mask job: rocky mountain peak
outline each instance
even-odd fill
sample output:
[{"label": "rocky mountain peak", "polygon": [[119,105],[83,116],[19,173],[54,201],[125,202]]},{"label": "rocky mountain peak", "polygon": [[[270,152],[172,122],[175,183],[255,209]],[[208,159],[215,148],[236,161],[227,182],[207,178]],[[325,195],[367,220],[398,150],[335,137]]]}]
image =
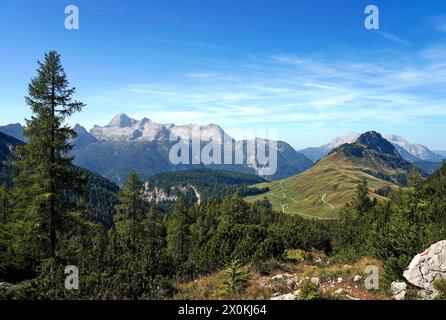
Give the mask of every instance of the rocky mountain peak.
[{"label": "rocky mountain peak", "polygon": [[12,123],[14,124],[10,124],[3,126],[0,127],[0,132],[1,132],[8,135],[13,137],[21,141],[25,142],[28,140],[27,139],[24,135],[24,127],[19,123]]},{"label": "rocky mountain peak", "polygon": [[149,119],[145,117],[140,121],[140,125],[143,126],[147,124],[149,124],[153,122]]},{"label": "rocky mountain peak", "polygon": [[360,135],[357,142],[367,147],[367,149],[372,150],[379,151],[377,152],[393,155],[398,155],[398,153],[394,146],[390,142],[383,138],[381,134],[377,132],[373,131],[369,131]]},{"label": "rocky mountain peak", "polygon": [[97,139],[91,134],[82,126],[79,124],[74,125],[74,129],[77,135],[75,142],[75,148],[82,148],[89,144],[97,141]]},{"label": "rocky mountain peak", "polygon": [[110,127],[116,127],[120,128],[131,127],[137,121],[129,117],[124,113],[120,113],[112,118],[108,125]]},{"label": "rocky mountain peak", "polygon": [[84,127],[77,123],[76,125],[75,123],[74,129],[78,135],[81,134],[88,133],[88,132],[85,127]]},{"label": "rocky mountain peak", "polygon": [[360,135],[359,133],[355,132],[349,132],[342,136],[339,136],[330,141],[327,145],[324,146],[325,149],[330,150],[331,150],[342,145],[343,144],[348,143],[352,143],[356,141]]}]

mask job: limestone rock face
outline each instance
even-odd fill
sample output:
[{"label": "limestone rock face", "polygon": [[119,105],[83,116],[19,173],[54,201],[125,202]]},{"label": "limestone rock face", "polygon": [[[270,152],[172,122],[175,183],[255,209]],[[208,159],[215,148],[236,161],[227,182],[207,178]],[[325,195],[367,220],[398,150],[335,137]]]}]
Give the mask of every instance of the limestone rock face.
[{"label": "limestone rock face", "polygon": [[405,279],[412,284],[422,289],[431,290],[433,289],[432,283],[437,280],[446,280],[446,240],[443,240],[434,244],[424,252],[415,256],[403,274]]}]

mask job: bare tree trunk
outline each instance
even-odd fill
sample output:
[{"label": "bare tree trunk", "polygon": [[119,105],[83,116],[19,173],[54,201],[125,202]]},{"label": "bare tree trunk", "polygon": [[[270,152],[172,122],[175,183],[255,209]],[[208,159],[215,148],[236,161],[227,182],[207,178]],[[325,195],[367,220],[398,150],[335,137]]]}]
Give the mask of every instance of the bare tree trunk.
[{"label": "bare tree trunk", "polygon": [[[50,181],[50,192],[51,196],[50,201],[50,238],[51,256],[55,258],[56,244],[56,223],[55,200],[55,194],[54,177],[51,177]],[[54,123],[55,109],[55,80],[53,75],[52,85],[51,108],[51,136],[50,159],[50,174],[54,175],[53,169],[55,161],[55,150],[54,146],[55,136],[55,127]]]}]

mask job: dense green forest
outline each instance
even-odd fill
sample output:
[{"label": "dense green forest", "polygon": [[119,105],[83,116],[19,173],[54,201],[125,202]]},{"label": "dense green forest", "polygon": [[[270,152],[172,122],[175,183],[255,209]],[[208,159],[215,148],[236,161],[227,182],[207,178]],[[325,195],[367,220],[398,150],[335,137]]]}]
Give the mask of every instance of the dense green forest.
[{"label": "dense green forest", "polygon": [[256,175],[243,173],[232,171],[208,169],[197,169],[195,170],[187,170],[172,172],[161,173],[147,179],[148,188],[160,187],[168,191],[171,186],[181,186],[191,184],[197,187],[201,194],[203,199],[211,198],[217,196],[222,196],[229,195],[234,192],[237,188],[260,183],[267,181]]},{"label": "dense green forest", "polygon": [[[243,196],[257,194],[268,191],[266,188],[258,188],[251,185],[267,181],[257,175],[233,171],[213,169],[195,169],[193,170],[183,170],[172,172],[167,172],[155,175],[146,180],[144,187],[145,194],[153,193],[155,189],[161,190],[167,198],[174,199],[180,196],[185,196],[191,204],[203,201],[212,198],[221,198],[229,196],[235,192]],[[158,203],[158,207],[164,211],[171,211],[174,200],[170,200],[158,201],[161,199],[151,199]]]},{"label": "dense green forest", "polygon": [[[27,100],[34,114],[27,122],[25,134],[30,143],[16,147],[11,182],[0,186],[0,278],[17,284],[13,289],[1,292],[1,298],[24,299],[161,299],[173,297],[177,281],[192,280],[238,262],[242,265],[250,265],[260,272],[268,273],[271,261],[286,259],[284,254],[288,249],[315,250],[323,251],[334,260],[344,262],[354,261],[365,256],[382,260],[389,281],[401,278],[403,270],[414,255],[432,243],[446,238],[446,164],[425,181],[416,171],[409,179],[407,188],[389,193],[389,201],[370,200],[366,182],[358,185],[355,198],[343,209],[339,221],[325,222],[274,212],[268,200],[246,203],[239,192],[223,198],[208,198],[200,204],[191,204],[182,196],[176,201],[170,213],[162,214],[157,206],[144,201],[141,196],[143,181],[132,171],[121,189],[105,179],[73,166],[69,153],[74,132],[65,122],[68,117],[83,108],[83,103],[73,100],[74,88],[70,88],[57,53],[51,51],[39,65],[39,74],[30,82]],[[78,266],[80,274],[80,289],[68,291],[64,286],[66,265]]]},{"label": "dense green forest", "polygon": [[[1,232],[1,277],[5,279],[14,275],[17,280],[26,280],[16,290],[9,293],[11,298],[111,298],[154,299],[171,297],[175,289],[174,285],[177,280],[190,280],[223,268],[235,259],[244,264],[250,264],[261,272],[269,272],[269,261],[276,259],[285,259],[284,253],[287,249],[322,250],[338,261],[347,263],[365,256],[382,259],[389,282],[401,278],[403,269],[407,266],[411,258],[430,244],[446,237],[445,197],[446,193],[446,166],[424,183],[414,181],[415,185],[407,190],[394,194],[389,202],[383,203],[370,200],[366,193],[367,185],[359,185],[355,199],[344,210],[339,222],[319,222],[273,212],[267,201],[248,204],[237,194],[224,199],[210,199],[199,205],[189,206],[185,199],[178,200],[171,214],[162,216],[155,206],[150,206],[138,197],[141,185],[136,174],[132,174],[120,193],[115,222],[111,229],[81,218],[71,225],[70,231],[59,233],[59,248],[54,258],[47,256],[38,240],[25,233],[21,224],[12,215],[3,220]],[[77,265],[81,271],[80,290],[75,292],[66,291],[63,286],[64,276],[63,271],[66,265]]]}]

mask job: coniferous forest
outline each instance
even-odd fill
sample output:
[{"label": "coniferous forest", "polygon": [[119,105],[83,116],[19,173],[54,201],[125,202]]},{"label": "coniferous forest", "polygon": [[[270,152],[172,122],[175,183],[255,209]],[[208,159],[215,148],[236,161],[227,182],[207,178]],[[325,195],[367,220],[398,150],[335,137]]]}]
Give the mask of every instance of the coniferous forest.
[{"label": "coniferous forest", "polygon": [[[329,264],[352,265],[364,258],[379,262],[382,292],[388,292],[391,282],[402,280],[404,271],[414,256],[436,242],[446,239],[446,164],[427,178],[414,169],[405,188],[389,191],[386,199],[371,198],[366,180],[357,185],[354,197],[343,207],[338,220],[323,220],[309,219],[275,210],[267,199],[249,202],[244,199],[246,190],[226,188],[222,197],[212,197],[216,187],[214,182],[207,197],[198,204],[181,195],[167,208],[145,201],[141,194],[144,183],[136,172],[131,172],[124,184],[120,186],[86,169],[74,165],[71,152],[76,132],[67,123],[68,118],[86,108],[86,104],[76,99],[76,90],[69,82],[58,53],[50,50],[39,64],[37,74],[29,83],[26,102],[32,113],[25,126],[26,143],[19,143],[2,164],[0,195],[0,279],[14,285],[0,292],[1,299],[172,299],[181,297],[181,288],[185,284],[217,274],[221,281],[211,296],[215,298],[241,298],[248,282],[256,275],[270,275],[290,263],[298,264],[317,252]],[[79,290],[67,290],[64,285],[66,276],[65,269],[70,264],[79,269]],[[307,299],[331,298],[309,284],[303,286],[301,293]]]}]

